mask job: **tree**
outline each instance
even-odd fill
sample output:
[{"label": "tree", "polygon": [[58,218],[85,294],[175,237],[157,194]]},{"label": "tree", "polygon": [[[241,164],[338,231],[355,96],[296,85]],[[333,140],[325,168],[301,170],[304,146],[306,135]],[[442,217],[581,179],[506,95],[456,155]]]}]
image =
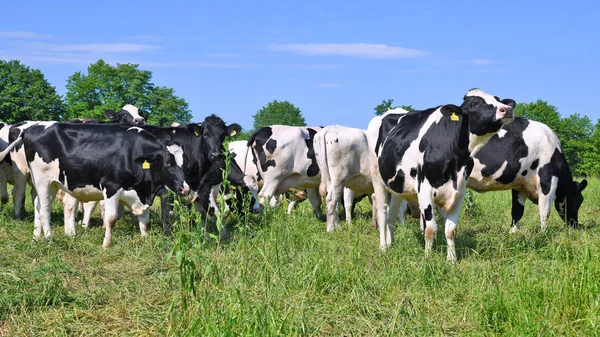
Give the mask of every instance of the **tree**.
[{"label": "tree", "polygon": [[281,101],[274,100],[261,108],[253,117],[254,119],[254,130],[257,130],[262,127],[279,124],[279,125],[306,126],[305,120],[301,113],[300,109],[287,101]]},{"label": "tree", "polygon": [[411,105],[407,105],[393,106],[393,99],[386,99],[388,100],[383,100],[381,104],[378,105],[374,108],[376,116],[380,116],[387,112],[389,110],[394,109],[399,107],[405,110],[410,111],[414,110],[415,109]]},{"label": "tree", "polygon": [[100,119],[105,119],[104,114],[105,109],[118,110],[126,104],[133,104],[141,110],[149,113],[149,124],[169,125],[173,122],[188,123],[192,117],[185,100],[175,95],[173,89],[165,87],[157,87],[151,81],[152,75],[150,71],[138,69],[138,64],[119,64],[115,67],[99,59],[96,63],[89,65],[86,75],[78,71],[68,78],[66,87],[67,91],[66,97],[67,111],[65,119],[69,120],[81,117],[88,117]]},{"label": "tree", "polygon": [[595,146],[593,141],[594,131],[594,126],[591,121],[586,115],[582,117],[578,114],[573,114],[567,118],[563,118],[561,122],[561,134],[559,138],[561,142],[563,152],[575,175],[581,176],[594,175],[600,173],[600,154],[599,149]]},{"label": "tree", "polygon": [[65,111],[65,108],[60,96],[56,92],[55,87],[51,86],[39,69],[32,69],[16,60],[6,61],[0,60],[0,120],[9,123],[13,123],[26,120],[60,120]]},{"label": "tree", "polygon": [[560,138],[561,130],[561,117],[556,107],[548,104],[546,101],[538,100],[536,102],[528,103],[518,103],[514,110],[514,114],[525,118],[543,123],[550,127]]}]

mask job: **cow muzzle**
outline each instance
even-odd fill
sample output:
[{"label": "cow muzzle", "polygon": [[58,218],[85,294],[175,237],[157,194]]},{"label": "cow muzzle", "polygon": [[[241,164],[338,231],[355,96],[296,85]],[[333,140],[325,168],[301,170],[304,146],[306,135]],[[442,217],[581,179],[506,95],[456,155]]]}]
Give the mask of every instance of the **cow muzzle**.
[{"label": "cow muzzle", "polygon": [[184,181],[183,186],[179,191],[179,194],[184,196],[188,194],[190,192],[190,188],[188,184]]},{"label": "cow muzzle", "polygon": [[209,160],[213,161],[217,159],[224,158],[224,155],[220,152],[212,152],[208,154]]},{"label": "cow muzzle", "polygon": [[512,107],[507,105],[504,105],[497,108],[496,116],[497,120],[502,120],[506,123],[512,121],[514,118],[513,108]]}]

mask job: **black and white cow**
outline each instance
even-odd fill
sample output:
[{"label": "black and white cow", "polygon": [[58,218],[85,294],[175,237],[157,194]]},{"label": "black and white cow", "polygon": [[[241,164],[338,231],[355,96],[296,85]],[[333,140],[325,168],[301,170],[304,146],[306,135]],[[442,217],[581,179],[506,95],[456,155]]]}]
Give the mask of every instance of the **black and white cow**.
[{"label": "black and white cow", "polygon": [[[24,205],[27,183],[29,182],[30,176],[24,152],[21,146],[16,146],[14,150],[10,153],[11,164],[13,172],[13,177],[14,183],[12,193],[15,218],[20,219],[24,214],[25,209]],[[107,114],[112,124],[121,122],[125,125],[136,125],[145,124],[145,119],[140,115],[137,107],[128,104],[123,107],[119,113],[109,112]],[[24,121],[11,126],[11,130],[16,128],[21,131],[10,131],[9,138],[9,143],[15,142],[16,137],[20,132],[37,123],[36,121]],[[85,223],[89,223],[89,218],[94,206],[94,203],[84,207],[84,219],[88,219]],[[78,120],[70,121],[70,123],[93,123],[98,122],[103,123],[107,122],[84,118]]]},{"label": "black and white cow", "polygon": [[[414,201],[418,200],[422,218],[425,224],[425,248],[426,256],[430,253],[437,228],[433,212],[435,207],[446,220],[445,231],[448,247],[447,259],[456,262],[456,255],[454,243],[455,232],[468,178],[473,167],[473,156],[507,123],[513,120],[513,109],[515,102],[510,99],[501,100],[478,89],[471,89],[464,97],[464,102],[460,107],[450,104],[421,111],[412,111],[400,117],[385,138],[381,136],[376,143],[377,159],[373,174],[380,233],[380,248],[385,249],[391,245],[393,238],[393,225],[401,200]],[[388,195],[391,191],[390,201],[388,206]],[[385,117],[380,130],[385,122]]]},{"label": "black and white cow", "polygon": [[588,182],[584,179],[579,183],[573,180],[572,173],[561,150],[560,142],[552,130],[544,124],[519,117],[515,117],[514,121],[502,129],[498,134],[493,136],[485,147],[475,155],[473,170],[469,178],[467,187],[479,192],[503,190],[512,190],[512,223],[511,232],[515,232],[518,228],[518,222],[522,218],[526,199],[538,204],[542,231],[546,228],[553,200],[556,209],[563,220],[568,224],[574,227],[579,226],[578,219],[578,210],[583,201],[582,191],[586,188]]},{"label": "black and white cow", "polygon": [[[166,145],[151,134],[138,127],[116,125],[82,124],[47,122],[37,122],[23,131],[16,129],[10,131],[18,134],[15,142],[10,147],[22,142],[36,195],[34,199],[35,209],[34,238],[51,237],[50,218],[52,200],[60,189],[83,201],[103,200],[105,209],[104,214],[105,238],[102,247],[107,248],[111,242],[113,228],[117,219],[117,211],[119,203],[127,205],[138,218],[142,236],[147,235],[147,227],[149,220],[149,209],[156,195],[166,187],[184,196],[190,190],[184,179],[182,147],[174,143]],[[74,235],[74,228],[65,228],[66,235]]]},{"label": "black and white cow", "polygon": [[270,200],[271,206],[275,206],[272,197],[282,195],[291,188],[305,190],[315,214],[321,220],[325,220],[320,210],[321,200],[318,190],[321,178],[319,168],[314,154],[313,141],[314,136],[322,127],[303,127],[295,126],[275,125],[261,128],[253,133],[247,143],[252,149],[253,158],[263,182],[263,186],[258,194],[260,203]]},{"label": "black and white cow", "polygon": [[142,116],[138,108],[131,104],[127,104],[118,112],[111,110],[105,110],[105,114],[109,120],[108,122],[92,118],[78,118],[74,120],[68,121],[71,123],[98,123],[102,124],[106,123],[128,125],[137,126],[146,124],[146,116]]},{"label": "black and white cow", "polygon": [[[196,124],[179,125],[175,127],[164,128],[146,125],[141,128],[154,135],[163,142],[174,142],[180,145],[184,154],[184,168],[186,181],[190,185],[196,210],[204,214],[208,211],[210,204],[212,187],[221,184],[223,180],[222,171],[226,167],[223,143],[226,137],[240,132],[241,128],[237,123],[226,125],[222,119],[215,115],[210,115],[202,123]],[[231,161],[227,178],[233,186],[241,188],[244,192],[249,191],[256,201],[258,188],[255,178],[245,175],[235,161]],[[170,231],[169,219],[171,211],[170,203],[165,198],[161,203],[163,218],[163,227],[166,232]],[[255,212],[260,211],[260,206],[256,202],[251,209]]]}]

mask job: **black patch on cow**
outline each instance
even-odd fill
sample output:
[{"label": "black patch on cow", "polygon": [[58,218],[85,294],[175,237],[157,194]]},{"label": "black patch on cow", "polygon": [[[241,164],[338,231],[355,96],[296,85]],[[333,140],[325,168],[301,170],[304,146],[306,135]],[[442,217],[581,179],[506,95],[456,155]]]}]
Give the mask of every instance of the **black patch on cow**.
[{"label": "black patch on cow", "polygon": [[[557,170],[563,165],[564,157],[558,148],[556,148],[551,158],[550,162],[540,168],[538,172],[540,183],[541,188],[544,195],[548,195],[550,193],[552,176],[556,176],[560,179],[561,178]],[[557,187],[557,198],[559,198],[559,192]],[[560,195],[560,199],[564,198],[564,195]]]},{"label": "black patch on cow", "polygon": [[519,202],[519,197],[520,191],[516,190],[512,190],[512,203],[511,216],[512,214],[513,225],[515,225],[522,218],[524,211],[524,205]]},{"label": "black patch on cow", "polygon": [[276,140],[271,138],[272,139],[269,139],[265,145],[266,150],[270,152],[271,154],[274,153],[274,152],[277,147],[277,142]]},{"label": "black patch on cow", "polygon": [[522,176],[526,176],[527,174],[527,170],[524,170],[521,174]]},{"label": "black patch on cow", "polygon": [[389,182],[385,181],[391,189],[395,191],[400,190],[402,190],[404,186],[405,178],[404,171],[400,170],[396,172],[396,175],[393,180]]},{"label": "black patch on cow", "polygon": [[416,177],[417,173],[417,169],[418,168],[414,167],[412,168],[411,168],[410,172],[410,176],[414,178]]},{"label": "black patch on cow", "polygon": [[65,178],[64,173],[62,170],[59,172],[59,176],[58,178],[60,183],[64,185],[65,183]]},{"label": "black patch on cow", "polygon": [[470,177],[471,174],[474,167],[474,161],[472,157],[471,157],[467,160],[467,164],[465,172],[466,177]]},{"label": "black patch on cow", "polygon": [[309,134],[309,139],[305,140],[308,150],[307,156],[311,161],[311,163],[307,171],[307,176],[310,177],[316,176],[319,172],[319,168],[316,159],[313,143],[314,136],[317,132],[317,131],[311,128],[307,128],[307,130]]},{"label": "black patch on cow", "polygon": [[[520,172],[521,165],[520,160],[527,157],[529,151],[528,147],[523,138],[523,133],[530,124],[528,120],[516,116],[513,122],[502,127],[506,132],[505,136],[494,135],[490,140],[475,156],[484,167],[482,170],[482,177],[489,177],[498,171],[506,161],[506,166],[502,173],[496,180],[498,182],[502,184],[509,184],[514,181]],[[535,169],[540,160],[536,160],[532,165],[532,169]]]},{"label": "black patch on cow", "polygon": [[423,216],[425,221],[431,221],[433,217],[432,206],[430,203],[425,209],[424,212]]},{"label": "black patch on cow", "polygon": [[535,170],[538,167],[539,163],[539,159],[537,159],[533,161],[530,167],[531,170]]},{"label": "black patch on cow", "polygon": [[268,160],[265,151],[265,146],[268,141],[273,133],[271,127],[264,127],[252,133],[246,145],[255,150],[259,158],[254,158],[254,160],[258,159],[262,172],[267,171],[268,167],[274,167],[277,165],[273,159]]},{"label": "black patch on cow", "polygon": [[376,142],[375,153],[379,153],[379,148],[386,138],[393,127],[394,128],[398,123],[398,120],[406,114],[402,113],[394,114],[389,114],[384,117],[381,121],[381,125],[379,129],[377,141]]},{"label": "black patch on cow", "polygon": [[[398,175],[394,181],[394,186],[389,187],[398,193],[402,193],[404,189],[404,173],[397,172],[397,165],[402,159],[406,151],[412,142],[418,137],[419,131],[427,119],[437,108],[434,108],[422,111],[412,111],[406,114],[391,114],[383,118],[379,133],[378,144],[381,144],[381,139],[389,139],[382,148],[379,158],[379,168],[383,181],[387,184],[390,179]],[[403,116],[402,123],[398,124],[398,120]],[[417,176],[420,173],[417,167]],[[402,178],[401,183],[398,178]]]}]

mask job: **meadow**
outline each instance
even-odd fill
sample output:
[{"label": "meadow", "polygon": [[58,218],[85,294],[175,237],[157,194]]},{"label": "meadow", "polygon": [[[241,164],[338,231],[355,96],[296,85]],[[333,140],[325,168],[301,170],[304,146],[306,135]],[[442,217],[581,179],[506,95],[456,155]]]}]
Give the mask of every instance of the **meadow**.
[{"label": "meadow", "polygon": [[221,241],[213,234],[192,226],[193,214],[181,206],[176,218],[176,230],[172,236],[164,236],[159,225],[158,201],[153,206],[151,235],[141,239],[136,219],[128,214],[118,222],[110,249],[102,249],[103,229],[97,213],[91,230],[78,227],[77,237],[69,238],[63,234],[61,205],[53,208],[53,240],[32,242],[33,215],[30,200],[27,204],[27,219],[17,221],[12,218],[12,204],[3,205],[0,214],[0,336],[11,336],[394,336],[600,336],[600,180],[591,178],[580,213],[583,229],[568,229],[553,209],[548,229],[541,233],[537,207],[528,201],[519,233],[510,234],[510,191],[474,195],[461,211],[456,243],[459,262],[454,265],[446,262],[446,243],[441,225],[431,258],[424,258],[424,243],[417,220],[409,219],[404,227],[397,227],[394,247],[382,254],[378,249],[378,232],[370,224],[370,205],[366,199],[358,205],[353,223],[334,233],[325,233],[325,223],[315,220],[308,202],[303,203],[288,217],[283,208],[266,211],[264,215],[240,216],[233,226],[231,238]]}]

